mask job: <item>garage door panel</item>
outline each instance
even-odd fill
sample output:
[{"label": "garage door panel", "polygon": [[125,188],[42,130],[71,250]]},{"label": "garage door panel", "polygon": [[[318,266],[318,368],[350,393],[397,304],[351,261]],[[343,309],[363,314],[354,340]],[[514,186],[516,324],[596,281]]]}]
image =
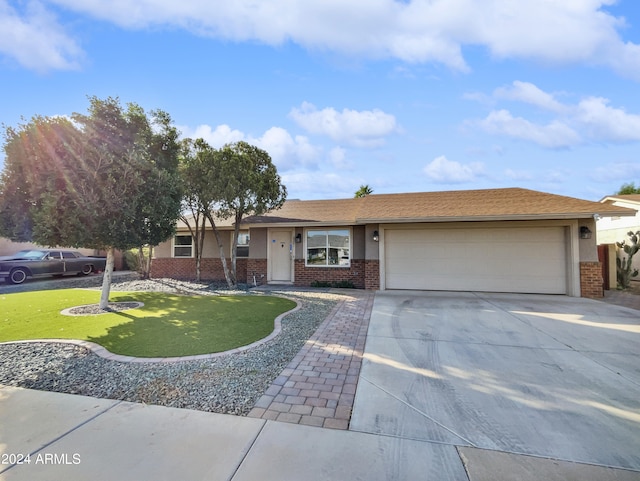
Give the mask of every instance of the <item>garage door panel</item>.
[{"label": "garage door panel", "polygon": [[524,227],[517,228],[437,229],[400,229],[386,230],[384,239],[385,275],[385,286],[389,289],[414,289],[468,291],[551,293],[565,294],[567,286],[565,236],[564,227]]}]

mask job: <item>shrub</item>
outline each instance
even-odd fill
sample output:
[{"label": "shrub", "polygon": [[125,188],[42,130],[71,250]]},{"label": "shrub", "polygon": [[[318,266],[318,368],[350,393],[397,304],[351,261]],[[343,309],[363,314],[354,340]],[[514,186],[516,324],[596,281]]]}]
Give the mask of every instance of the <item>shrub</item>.
[{"label": "shrub", "polygon": [[616,266],[618,286],[620,288],[625,289],[630,287],[631,278],[638,276],[639,270],[632,267],[632,262],[633,256],[637,253],[640,248],[638,241],[640,237],[640,231],[634,232],[631,231],[627,233],[630,243],[625,240],[616,243],[618,248],[627,255],[626,257],[619,255],[616,259]]}]

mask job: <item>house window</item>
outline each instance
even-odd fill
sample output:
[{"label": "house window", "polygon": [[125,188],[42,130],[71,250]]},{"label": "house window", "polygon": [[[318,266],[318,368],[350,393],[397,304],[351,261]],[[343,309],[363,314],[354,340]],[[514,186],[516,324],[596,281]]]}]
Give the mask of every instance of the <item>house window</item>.
[{"label": "house window", "polygon": [[237,246],[236,256],[239,258],[244,257],[249,257],[249,244],[250,240],[249,231],[239,231]]},{"label": "house window", "polygon": [[347,228],[343,230],[308,230],[306,234],[306,265],[316,267],[326,266],[333,267],[350,267],[350,232]]},{"label": "house window", "polygon": [[175,235],[173,243],[173,257],[193,257],[193,239],[191,235]]}]

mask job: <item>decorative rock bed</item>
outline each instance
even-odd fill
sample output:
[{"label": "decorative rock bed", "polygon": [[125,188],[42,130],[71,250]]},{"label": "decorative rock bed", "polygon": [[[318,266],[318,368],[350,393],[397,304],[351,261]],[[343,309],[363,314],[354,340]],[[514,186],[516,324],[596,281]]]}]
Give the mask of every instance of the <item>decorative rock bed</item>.
[{"label": "decorative rock bed", "polygon": [[65,309],[60,313],[64,315],[75,316],[96,315],[114,312],[118,312],[138,308],[144,306],[144,303],[140,302],[109,302],[107,308],[105,309],[100,308],[99,304],[86,305]]},{"label": "decorative rock bed", "polygon": [[[67,393],[232,414],[245,415],[316,330],[342,295],[324,292],[287,291],[280,293],[301,303],[302,307],[283,318],[281,334],[261,346],[243,352],[206,360],[165,363],[126,363],[103,359],[82,346],[59,343],[37,342],[0,345],[0,384]],[[177,281],[167,279],[144,281],[130,279],[123,282],[114,282],[112,290],[124,291],[141,290],[213,295],[230,294],[227,290],[215,285]],[[250,290],[232,291],[232,294],[254,295]],[[73,281],[75,287],[83,287],[79,278]],[[72,287],[67,283],[59,283],[61,288]],[[20,286],[25,291],[28,284]]]}]

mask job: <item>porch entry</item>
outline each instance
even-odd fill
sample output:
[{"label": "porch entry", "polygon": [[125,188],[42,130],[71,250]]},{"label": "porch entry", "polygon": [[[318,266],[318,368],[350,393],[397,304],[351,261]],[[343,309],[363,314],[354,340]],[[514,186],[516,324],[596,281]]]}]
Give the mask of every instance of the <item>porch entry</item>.
[{"label": "porch entry", "polygon": [[289,283],[293,281],[292,267],[293,265],[293,229],[280,229],[278,230],[270,230],[268,240],[269,245],[268,258],[268,270],[269,272],[268,281],[278,283],[278,282]]}]

